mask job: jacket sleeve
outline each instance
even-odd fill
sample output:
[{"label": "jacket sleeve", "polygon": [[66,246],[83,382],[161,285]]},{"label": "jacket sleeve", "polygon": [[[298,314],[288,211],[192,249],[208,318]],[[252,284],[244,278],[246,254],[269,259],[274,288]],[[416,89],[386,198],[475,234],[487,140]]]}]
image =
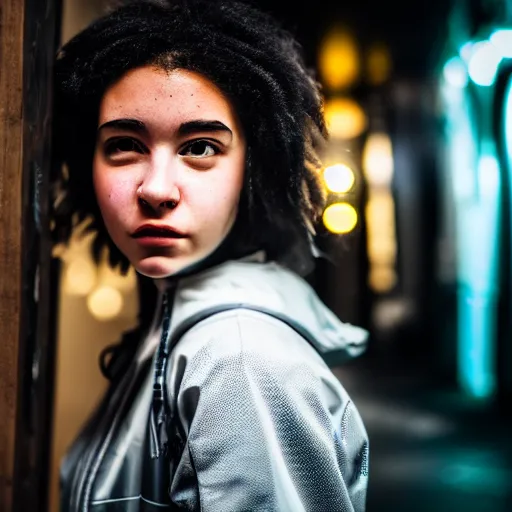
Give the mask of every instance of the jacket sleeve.
[{"label": "jacket sleeve", "polygon": [[196,498],[188,501],[187,510],[201,510],[205,512],[288,512],[341,512],[364,512],[367,480],[368,440],[359,415],[342,386],[307,342],[289,327],[274,319],[264,319],[258,314],[238,313],[229,319],[201,328],[209,335],[187,362],[177,400],[180,418],[186,439],[183,455],[170,488],[172,500],[180,501],[180,492],[194,479]]}]

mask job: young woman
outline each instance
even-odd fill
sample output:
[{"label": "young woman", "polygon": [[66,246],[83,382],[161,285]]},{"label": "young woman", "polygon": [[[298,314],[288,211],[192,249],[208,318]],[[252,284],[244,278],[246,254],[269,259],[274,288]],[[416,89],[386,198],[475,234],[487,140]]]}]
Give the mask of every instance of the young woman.
[{"label": "young woman", "polygon": [[89,216],[97,233],[96,252],[108,246],[112,265],[133,266],[140,274],[154,280],[159,295],[152,322],[141,327],[135,351],[119,349],[106,366],[112,381],[109,391],[67,455],[62,467],[62,511],[125,511],[174,510],[228,512],[285,511],[364,511],[368,469],[368,440],[358,412],[327,365],[358,355],[364,348],[366,332],[338,321],[301,277],[311,257],[311,238],[317,215],[322,211],[323,195],[317,179],[319,164],[315,148],[325,135],[318,86],[304,67],[294,40],[265,15],[242,3],[197,0],[172,2],[131,1],[98,20],[65,45],[56,61],[56,155],[63,166],[55,182],[58,193],[54,217],[55,240],[66,240],[75,224]]}]

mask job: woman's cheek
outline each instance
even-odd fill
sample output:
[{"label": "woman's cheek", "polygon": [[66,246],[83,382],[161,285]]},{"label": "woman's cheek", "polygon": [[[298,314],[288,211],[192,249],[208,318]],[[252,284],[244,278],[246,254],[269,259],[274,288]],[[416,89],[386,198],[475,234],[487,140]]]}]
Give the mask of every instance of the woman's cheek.
[{"label": "woman's cheek", "polygon": [[122,215],[125,212],[129,202],[129,190],[127,184],[121,181],[103,179],[98,180],[96,190],[98,202],[102,210],[108,210],[110,214]]}]

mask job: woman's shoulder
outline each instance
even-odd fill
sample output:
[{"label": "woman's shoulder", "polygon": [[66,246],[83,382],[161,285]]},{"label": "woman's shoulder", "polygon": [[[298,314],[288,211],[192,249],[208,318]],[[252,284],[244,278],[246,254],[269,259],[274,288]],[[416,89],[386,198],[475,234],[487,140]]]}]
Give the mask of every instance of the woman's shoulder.
[{"label": "woman's shoulder", "polygon": [[[361,354],[365,349],[367,337],[366,331],[342,322],[321,300],[314,289],[302,278],[273,262],[263,263],[229,262],[181,283],[176,295],[173,308],[172,330],[178,330],[184,324],[191,328],[184,337],[189,348],[200,347],[205,343],[204,336],[209,344],[221,344],[227,351],[239,350],[255,352],[265,351],[271,346],[273,356],[281,348],[284,353],[288,352],[290,343],[298,344],[308,353],[319,354],[330,365],[340,364]],[[196,338],[201,338],[201,342],[194,342]]]},{"label": "woman's shoulder", "polygon": [[298,359],[304,357],[308,359],[320,357],[310,343],[285,321],[275,316],[271,312],[243,307],[238,308],[233,307],[227,310],[215,313],[197,323],[185,333],[175,346],[175,350],[182,352],[187,351],[191,356],[197,352],[207,352],[216,358],[231,357],[238,354],[264,355],[268,358],[277,359]]},{"label": "woman's shoulder", "polygon": [[204,388],[215,382],[218,387],[237,385],[249,381],[258,388],[271,381],[276,389],[287,390],[293,381],[295,388],[300,381],[300,388],[307,394],[316,388],[318,392],[328,382],[331,388],[337,388],[342,403],[346,394],[341,385],[318,353],[309,342],[284,322],[267,314],[255,311],[234,309],[220,313],[202,321],[184,335],[173,351],[173,366],[177,369],[181,364],[182,390],[192,387]]}]

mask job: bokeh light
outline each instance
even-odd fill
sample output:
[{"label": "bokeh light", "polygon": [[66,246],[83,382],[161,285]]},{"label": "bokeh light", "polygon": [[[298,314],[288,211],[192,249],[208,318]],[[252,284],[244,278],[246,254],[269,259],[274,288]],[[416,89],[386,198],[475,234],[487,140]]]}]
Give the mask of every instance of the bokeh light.
[{"label": "bokeh light", "polygon": [[391,291],[397,282],[397,276],[396,272],[393,267],[387,266],[375,266],[370,269],[368,277],[368,283],[371,289],[376,292],[381,293],[385,293]]},{"label": "bokeh light", "polygon": [[362,108],[353,100],[349,98],[335,98],[326,102],[324,108],[324,114],[326,125],[331,137],[342,139],[352,139],[362,134],[366,128],[367,124],[367,118]]},{"label": "bokeh light", "polygon": [[392,180],[394,168],[394,162],[392,144],[391,140],[388,134],[383,132],[376,132],[369,135],[364,148],[362,157],[363,161],[363,167],[367,180],[371,186],[382,186],[389,187]]},{"label": "bokeh light", "polygon": [[368,81],[373,85],[380,85],[387,81],[391,73],[392,63],[390,52],[384,44],[379,43],[370,47],[367,54],[367,60],[366,64]]},{"label": "bokeh light", "polygon": [[460,47],[459,54],[461,57],[466,63],[469,62],[473,49],[475,43],[471,41],[469,41],[464,44]]},{"label": "bokeh light", "polygon": [[500,185],[500,166],[496,157],[489,155],[482,155],[478,165],[478,183],[480,195],[485,197],[495,197]]},{"label": "bokeh light", "polygon": [[501,29],[494,32],[490,37],[490,41],[498,50],[502,57],[507,58],[512,58],[512,30],[508,29]]},{"label": "bokeh light", "polygon": [[467,85],[468,81],[468,75],[466,66],[464,62],[460,57],[456,56],[448,60],[444,66],[443,71],[443,76],[446,82],[450,85],[457,88],[463,88]]},{"label": "bokeh light", "polygon": [[323,175],[326,186],[329,191],[336,193],[346,193],[354,186],[355,180],[355,174],[351,167],[346,164],[339,163],[339,164],[330,165],[324,169]]},{"label": "bokeh light", "polygon": [[358,77],[360,72],[360,64],[359,51],[356,42],[349,32],[340,28],[333,28],[326,36],[320,47],[319,64],[319,69],[322,76],[323,82],[327,87],[333,90],[341,90],[346,88],[353,84]]},{"label": "bokeh light", "polygon": [[76,296],[87,296],[97,283],[97,269],[93,261],[89,257],[78,255],[68,261],[66,266],[65,273],[64,284],[65,290],[68,294]]},{"label": "bokeh light", "polygon": [[101,321],[105,321],[113,319],[118,316],[122,309],[123,305],[123,297],[120,291],[110,286],[100,286],[89,295],[87,299],[87,305],[90,312],[95,318]]},{"label": "bokeh light", "polygon": [[483,41],[473,45],[468,65],[469,76],[474,83],[481,86],[489,86],[493,84],[496,76],[497,70],[502,58],[500,53],[494,45],[487,41]]},{"label": "bokeh light", "polygon": [[358,223],[358,216],[357,212],[353,206],[347,203],[333,203],[326,208],[323,214],[323,221],[326,228],[331,232],[335,234],[346,234],[352,231]]}]

